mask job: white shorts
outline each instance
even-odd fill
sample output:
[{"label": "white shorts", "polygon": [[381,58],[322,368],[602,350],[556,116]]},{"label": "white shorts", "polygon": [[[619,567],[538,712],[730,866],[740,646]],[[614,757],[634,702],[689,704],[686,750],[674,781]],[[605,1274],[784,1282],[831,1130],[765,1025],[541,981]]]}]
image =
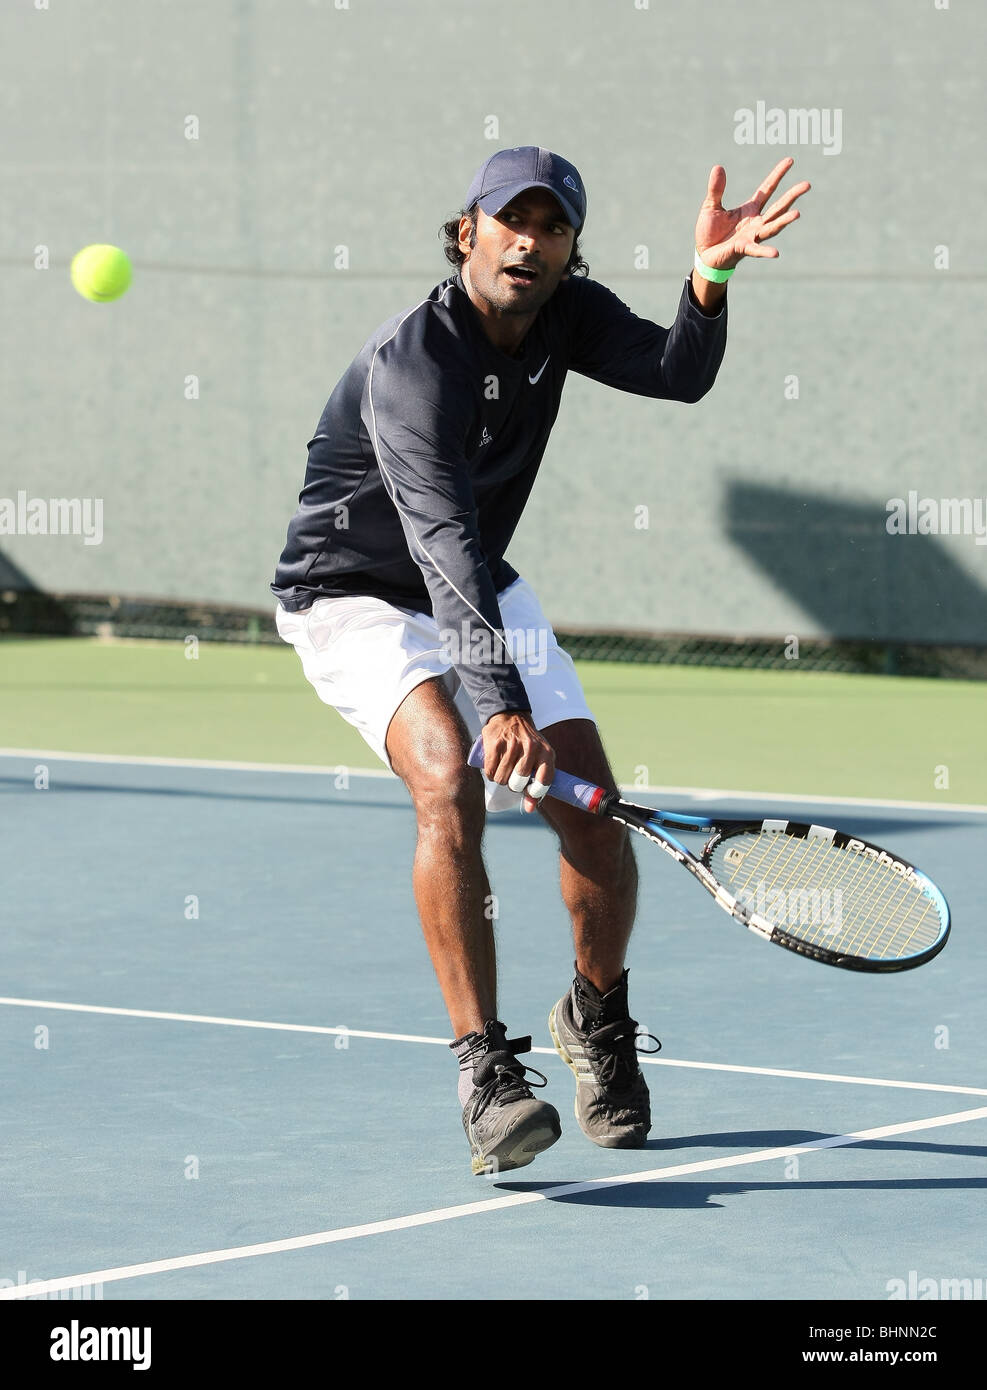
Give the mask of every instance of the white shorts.
[{"label": "white shorts", "polygon": [[[390,769],[385,742],[390,721],[408,692],[425,680],[442,677],[473,739],[479,735],[482,723],[446,651],[442,649],[435,618],[367,595],[319,598],[309,609],[291,613],[278,604],[275,615],[279,635],[297,649],[305,674],[321,700],[338,711],[360,733],[379,759]],[[571,658],[559,645],[533,589],[520,577],[498,595],[504,631],[531,705],[533,723],[539,730],[569,718],[593,720]],[[522,795],[484,778],[487,808],[493,812],[519,807]]]}]

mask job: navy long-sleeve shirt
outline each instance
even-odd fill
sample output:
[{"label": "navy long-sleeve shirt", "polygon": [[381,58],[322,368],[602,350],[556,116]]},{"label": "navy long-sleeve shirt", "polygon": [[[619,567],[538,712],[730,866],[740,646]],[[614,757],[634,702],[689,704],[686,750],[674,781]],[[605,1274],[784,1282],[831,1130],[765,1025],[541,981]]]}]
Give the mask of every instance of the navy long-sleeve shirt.
[{"label": "navy long-sleeve shirt", "polygon": [[576,276],[563,281],[539,311],[515,358],[493,346],[457,272],[416,305],[389,319],[371,336],[334,389],[310,443],[304,484],[271,589],[288,611],[305,609],[322,596],[373,595],[406,609],[432,614],[441,634],[453,634],[447,649],[457,653],[456,668],[483,722],[502,710],[531,710],[522,681],[505,644],[497,594],[518,577],[504,556],[539,470],[569,369],[634,395],[693,403],[712,388],[726,346],[727,300],[710,316],[696,306],[687,279],[670,329],[637,316],[602,284]]}]

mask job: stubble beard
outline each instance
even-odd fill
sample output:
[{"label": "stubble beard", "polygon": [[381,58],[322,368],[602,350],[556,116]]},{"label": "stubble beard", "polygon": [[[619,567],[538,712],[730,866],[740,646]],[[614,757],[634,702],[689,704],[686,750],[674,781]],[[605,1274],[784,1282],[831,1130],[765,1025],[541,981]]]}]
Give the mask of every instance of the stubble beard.
[{"label": "stubble beard", "polygon": [[[500,314],[506,316],[529,316],[538,312],[553,294],[562,276],[548,290],[543,283],[529,293],[514,294],[509,287],[500,288],[498,270],[484,271],[480,278],[482,283],[478,284],[471,269],[469,276],[470,283],[475,291]],[[463,270],[473,261],[471,256],[464,264]]]}]

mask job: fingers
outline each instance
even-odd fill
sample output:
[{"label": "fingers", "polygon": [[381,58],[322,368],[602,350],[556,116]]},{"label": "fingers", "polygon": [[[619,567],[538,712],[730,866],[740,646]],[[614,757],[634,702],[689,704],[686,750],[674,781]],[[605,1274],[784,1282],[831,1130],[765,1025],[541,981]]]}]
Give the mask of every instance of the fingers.
[{"label": "fingers", "polygon": [[551,779],[545,782],[537,772],[535,776],[527,786],[527,793],[523,801],[523,809],[529,813],[537,809],[538,805],[548,794],[551,783]]},{"label": "fingers", "polygon": [[796,185],[778,198],[765,213],[760,210],[794,161],[789,157],[780,161],[756,191],[751,202],[743,209],[739,230],[734,242],[735,253],[753,258],[774,259],[780,255],[777,249],[761,246],[762,243],[774,237],[782,230],[800,217],[800,212],[791,205],[812,187],[808,180]]},{"label": "fingers", "polygon": [[812,188],[808,182],[803,182],[788,190],[761,215],[766,222],[770,221],[783,212],[787,210],[796,199]]},{"label": "fingers", "polygon": [[706,207],[720,208],[722,204],[722,197],[726,187],[726,172],[722,166],[716,165],[711,171],[709,179],[706,200]]},{"label": "fingers", "polygon": [[794,160],[789,156],[779,162],[754,193],[752,200],[760,210],[781,181],[787,171],[792,167]]},{"label": "fingers", "polygon": [[526,792],[523,804],[526,811],[533,811],[539,802],[548,794],[554,775],[554,756],[551,757],[551,766],[546,759],[540,758],[532,769],[527,769],[531,758],[521,758],[508,780],[508,784],[513,792]]},{"label": "fingers", "polygon": [[735,240],[735,247],[736,253],[749,257],[758,258],[777,258],[779,253],[776,249],[760,245],[760,241],[766,240],[767,234],[757,221],[746,228],[741,236]]},{"label": "fingers", "polygon": [[755,235],[758,242],[762,242],[774,236],[787,225],[798,219],[800,215],[799,210],[793,210],[786,215],[769,222],[766,218],[762,220],[762,224],[758,229]]},{"label": "fingers", "polygon": [[549,791],[551,785],[552,777],[544,777],[544,763],[539,766],[532,775],[519,770],[523,764],[519,763],[508,779],[508,786],[513,792],[518,793],[523,791],[527,788],[529,796],[534,800],[541,800]]},{"label": "fingers", "polygon": [[774,237],[786,226],[799,219],[800,213],[798,209],[793,209],[770,220],[767,214],[752,220],[743,231],[742,237],[736,249],[744,255],[757,258],[778,258],[779,252],[775,249],[762,247],[762,243]]},{"label": "fingers", "polygon": [[527,715],[519,714],[496,716],[483,728],[484,754],[484,773],[490,781],[508,785],[513,792],[526,791],[525,809],[531,809],[547,794],[555,774],[554,752],[551,746],[537,731]]}]

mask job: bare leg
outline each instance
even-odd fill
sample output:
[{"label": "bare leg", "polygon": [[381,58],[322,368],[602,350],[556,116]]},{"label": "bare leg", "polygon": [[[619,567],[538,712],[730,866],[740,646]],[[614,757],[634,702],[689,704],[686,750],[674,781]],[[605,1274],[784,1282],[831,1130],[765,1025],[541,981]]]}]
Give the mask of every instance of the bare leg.
[{"label": "bare leg", "polygon": [[[619,982],[636,911],[638,873],[627,828],[608,820],[600,820],[579,809],[546,797],[538,809],[560,839],[560,888],[572,921],[577,969],[604,994]],[[541,731],[555,751],[557,767],[593,780],[611,791],[617,787],[594,722],[583,719],[560,722]]]},{"label": "bare leg", "polygon": [[472,740],[445,686],[438,678],[421,683],[406,696],[389,725],[386,742],[393,769],[408,787],[417,816],[418,838],[413,871],[413,887],[424,936],[456,1039],[472,1031],[481,1032],[486,1021],[497,1018],[495,941],[490,914],[490,890],[481,847],[486,811],[481,773],[465,765]]}]

